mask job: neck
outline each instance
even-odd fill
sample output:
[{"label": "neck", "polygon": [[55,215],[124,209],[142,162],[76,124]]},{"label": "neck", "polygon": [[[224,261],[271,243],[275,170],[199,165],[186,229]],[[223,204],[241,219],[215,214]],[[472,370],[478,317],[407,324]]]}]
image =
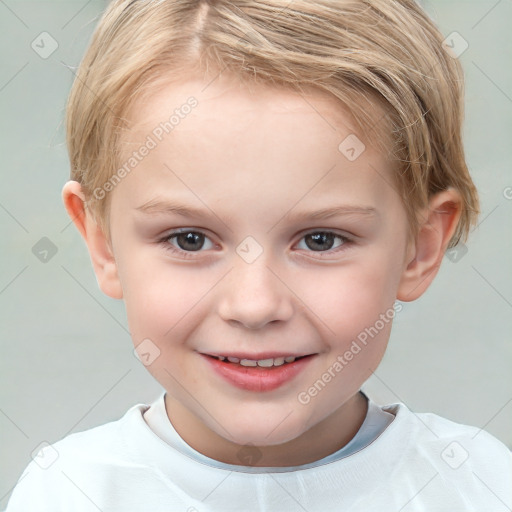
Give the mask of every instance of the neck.
[{"label": "neck", "polygon": [[[362,393],[358,392],[326,418],[321,421],[296,438],[282,444],[269,446],[257,446],[252,448],[258,455],[256,462],[251,466],[260,467],[279,467],[298,466],[319,460],[341,449],[352,440],[363,423],[367,413],[367,400]],[[231,442],[211,430],[196,416],[166,392],[165,399],[167,414],[173,426],[182,439],[195,450],[209,458],[228,464],[241,465],[240,451],[244,449],[244,446]]]}]

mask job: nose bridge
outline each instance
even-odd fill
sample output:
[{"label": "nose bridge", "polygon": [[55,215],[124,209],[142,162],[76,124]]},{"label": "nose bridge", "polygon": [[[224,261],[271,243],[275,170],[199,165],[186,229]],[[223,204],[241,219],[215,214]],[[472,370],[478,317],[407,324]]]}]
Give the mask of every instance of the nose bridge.
[{"label": "nose bridge", "polygon": [[234,267],[227,277],[221,289],[221,297],[219,303],[219,314],[226,321],[235,321],[249,328],[260,328],[266,324],[278,320],[286,320],[292,315],[293,311],[290,292],[271,268],[270,257],[263,252],[254,259],[244,257],[244,253],[235,255],[233,259]]}]

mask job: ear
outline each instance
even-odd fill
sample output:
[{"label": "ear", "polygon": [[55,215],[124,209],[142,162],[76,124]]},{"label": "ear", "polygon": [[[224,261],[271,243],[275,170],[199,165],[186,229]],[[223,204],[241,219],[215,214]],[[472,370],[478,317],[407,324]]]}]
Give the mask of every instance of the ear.
[{"label": "ear", "polygon": [[421,296],[430,285],[439,270],[444,254],[455,231],[461,214],[461,201],[459,193],[454,189],[450,188],[433,196],[429,202],[429,206],[423,216],[423,220],[416,239],[410,249],[407,262],[398,288],[397,299],[406,302],[415,300]]},{"label": "ear", "polygon": [[123,295],[120,281],[118,276],[117,267],[111,247],[112,246],[95,220],[85,201],[85,196],[79,183],[75,181],[68,181],[64,186],[62,192],[62,197],[64,204],[69,216],[84,239],[88,248],[92,263],[100,289],[108,296],[115,299],[121,299]]}]

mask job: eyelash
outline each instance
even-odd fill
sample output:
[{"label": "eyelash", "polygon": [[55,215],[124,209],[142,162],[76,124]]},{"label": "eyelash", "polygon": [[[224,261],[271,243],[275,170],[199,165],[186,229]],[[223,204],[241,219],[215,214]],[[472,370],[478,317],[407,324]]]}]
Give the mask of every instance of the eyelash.
[{"label": "eyelash", "polygon": [[[177,248],[170,243],[170,241],[179,235],[192,233],[197,234],[204,235],[205,239],[209,239],[205,234],[200,231],[192,230],[184,230],[180,231],[175,231],[168,234],[157,241],[161,244],[165,247],[164,248],[174,254],[178,254],[185,259],[190,258],[194,258],[195,253],[205,252],[201,250],[195,251],[187,251]],[[327,230],[317,230],[305,233],[300,240],[302,240],[309,235],[320,234],[334,235],[334,237],[339,239],[343,242],[336,248],[325,251],[316,251],[310,250],[306,252],[325,254],[331,254],[341,252],[346,249],[348,245],[352,244],[353,240],[346,236]]]}]

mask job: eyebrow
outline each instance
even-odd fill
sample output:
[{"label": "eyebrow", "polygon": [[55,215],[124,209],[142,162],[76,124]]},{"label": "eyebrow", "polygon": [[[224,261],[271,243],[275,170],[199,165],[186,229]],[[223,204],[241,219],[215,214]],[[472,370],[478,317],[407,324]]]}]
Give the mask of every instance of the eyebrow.
[{"label": "eyebrow", "polygon": [[[283,218],[293,221],[301,220],[309,218],[317,220],[323,220],[338,216],[347,215],[358,215],[368,217],[378,216],[378,212],[375,208],[370,206],[350,205],[337,205],[333,206],[311,211],[299,211],[294,213],[288,212]],[[211,210],[198,208],[181,204],[170,200],[165,200],[153,199],[134,209],[148,215],[161,214],[174,214],[190,218],[204,218],[215,213]]]},{"label": "eyebrow", "polygon": [[299,211],[295,213],[288,213],[285,217],[292,220],[301,220],[307,218],[324,220],[333,217],[345,215],[358,215],[372,217],[377,215],[377,211],[374,207],[354,205],[335,205],[337,206],[328,207],[312,211]]}]

